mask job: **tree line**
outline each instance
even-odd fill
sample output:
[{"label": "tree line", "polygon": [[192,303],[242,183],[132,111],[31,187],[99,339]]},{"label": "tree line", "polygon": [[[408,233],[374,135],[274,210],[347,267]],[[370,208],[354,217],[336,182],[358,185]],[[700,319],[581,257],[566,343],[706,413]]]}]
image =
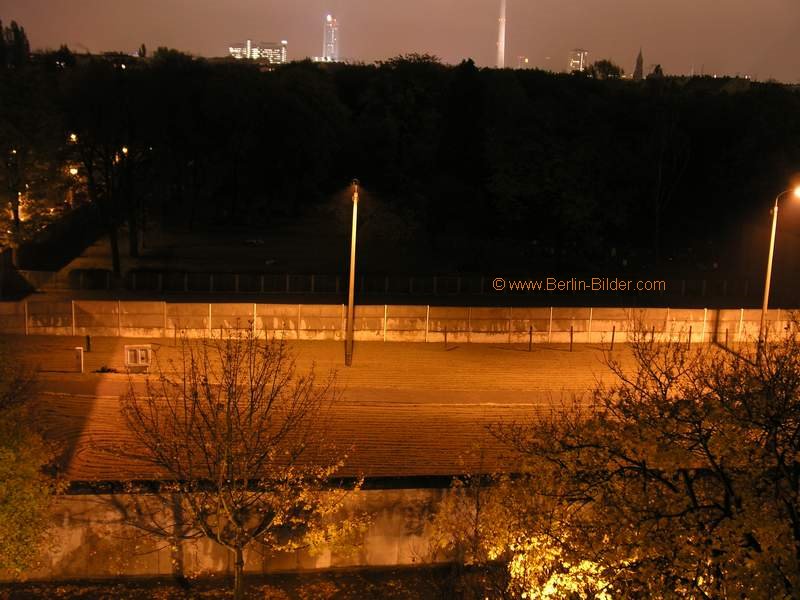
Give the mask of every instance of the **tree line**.
[{"label": "tree line", "polygon": [[[584,74],[556,74],[543,71],[480,69],[470,59],[451,67],[428,55],[406,55],[369,65],[294,63],[265,71],[257,65],[225,60],[204,60],[162,47],[145,58],[118,54],[99,57],[75,56],[64,49],[38,55],[28,65],[0,70],[0,119],[3,192],[14,213],[19,192],[53,194],[72,186],[104,210],[106,226],[114,244],[118,227],[128,226],[133,257],[139,250],[138,232],[154,223],[185,228],[264,226],[278,215],[297,216],[310,207],[324,205],[356,175],[381,204],[380,215],[395,236],[430,247],[431,264],[449,260],[457,269],[479,271],[498,262],[530,266],[545,257],[562,264],[596,268],[623,255],[638,255],[650,265],[679,255],[685,248],[717,241],[760,213],[797,170],[800,97],[793,86],[733,79],[650,77],[637,82],[618,78],[604,61]],[[64,172],[67,160],[79,168],[72,179]]]}]

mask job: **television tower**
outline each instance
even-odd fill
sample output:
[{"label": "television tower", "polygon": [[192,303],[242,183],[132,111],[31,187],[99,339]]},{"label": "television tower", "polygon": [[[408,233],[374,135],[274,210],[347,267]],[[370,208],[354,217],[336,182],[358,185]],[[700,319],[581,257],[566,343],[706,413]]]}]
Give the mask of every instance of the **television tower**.
[{"label": "television tower", "polygon": [[507,0],[501,0],[498,32],[497,51],[497,57],[496,66],[501,69],[505,67],[505,48],[506,26],[506,4]]},{"label": "television tower", "polygon": [[339,46],[338,25],[336,19],[330,14],[325,16],[324,31],[324,36],[322,60],[325,62],[337,62],[339,59]]}]

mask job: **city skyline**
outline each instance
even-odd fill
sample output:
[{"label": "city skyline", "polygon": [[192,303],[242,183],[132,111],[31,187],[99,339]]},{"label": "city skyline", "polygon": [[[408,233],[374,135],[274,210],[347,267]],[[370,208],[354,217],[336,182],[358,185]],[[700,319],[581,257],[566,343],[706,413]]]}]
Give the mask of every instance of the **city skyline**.
[{"label": "city skyline", "polygon": [[[34,48],[58,47],[63,42],[76,52],[133,51],[143,42],[150,48],[168,46],[201,56],[225,56],[230,41],[253,35],[261,39],[287,39],[292,43],[294,59],[319,54],[319,22],[327,14],[336,15],[343,40],[339,54],[352,60],[369,62],[408,52],[428,52],[451,64],[472,57],[479,66],[494,66],[497,61],[497,28],[500,0],[440,0],[430,5],[419,0],[409,0],[401,5],[337,0],[310,0],[301,7],[278,1],[233,0],[223,3],[216,0],[145,0],[135,5],[117,5],[98,0],[77,0],[68,4],[42,0],[7,0],[1,18],[6,22],[16,20],[25,26]],[[631,73],[640,46],[647,56],[646,72],[659,62],[667,74],[714,73],[796,82],[800,79],[800,45],[791,28],[800,16],[800,6],[785,0],[729,0],[723,13],[713,0],[695,2],[658,0],[643,7],[633,0],[586,0],[579,5],[546,0],[533,3],[520,0],[507,0],[506,56],[529,56],[529,66],[561,72],[570,49],[581,47],[590,48],[593,59],[609,58]]]}]

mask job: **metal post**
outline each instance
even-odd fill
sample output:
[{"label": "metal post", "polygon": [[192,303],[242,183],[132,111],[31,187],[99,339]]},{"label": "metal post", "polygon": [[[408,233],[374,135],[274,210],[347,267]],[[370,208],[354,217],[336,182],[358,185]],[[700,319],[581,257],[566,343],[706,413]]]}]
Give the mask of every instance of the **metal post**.
[{"label": "metal post", "polygon": [[737,335],[737,340],[740,344],[742,335],[743,325],[744,309],[740,307],[740,317]]},{"label": "metal post", "polygon": [[26,299],[23,304],[24,306],[24,326],[25,336],[29,335],[28,314],[28,302]]},{"label": "metal post", "polygon": [[[700,335],[700,341],[701,345],[705,340],[706,338],[706,323],[708,320],[708,309],[704,307],[703,312],[703,330],[701,334]],[[713,334],[716,336],[716,332]]]},{"label": "metal post", "polygon": [[667,307],[666,312],[664,328],[664,332],[666,333],[666,338],[668,342],[672,340],[672,329],[669,325],[669,307]]},{"label": "metal post", "polygon": [[776,232],[778,212],[778,200],[784,194],[779,194],[776,198],[773,210],[773,216],[767,266],[764,293],[763,298],[758,340],[759,350],[763,347],[766,335],[766,325],[769,297]]},{"label": "metal post", "polygon": [[610,347],[610,351],[612,351],[613,352],[615,340],[615,335],[616,325],[612,325],[612,335]]},{"label": "metal post", "polygon": [[691,346],[692,338],[692,326],[689,327],[688,336],[688,348],[692,347]]},{"label": "metal post", "polygon": [[167,336],[168,321],[167,314],[167,304],[166,302],[162,302],[163,306],[163,328],[164,332],[163,337]]},{"label": "metal post", "polygon": [[428,340],[429,325],[430,305],[427,305],[426,308],[425,332],[425,337],[424,339],[426,343]]},{"label": "metal post", "polygon": [[570,338],[569,351],[572,352],[573,350],[573,330],[574,328],[572,324],[570,327]]},{"label": "metal post", "polygon": [[532,350],[532,334],[533,330],[532,326],[529,326],[529,340],[528,351],[531,352]]},{"label": "metal post", "polygon": [[75,302],[73,299],[71,302],[72,328],[72,336],[75,336],[76,332],[75,313]]},{"label": "metal post", "polygon": [[386,342],[387,334],[387,323],[388,309],[388,305],[385,304],[384,307],[383,328],[383,341]]},{"label": "metal post", "polygon": [[548,333],[548,342],[549,344],[551,342],[552,326],[553,308],[551,305],[550,310],[549,320]]},{"label": "metal post", "polygon": [[345,350],[345,362],[346,366],[351,366],[352,362],[354,329],[354,298],[356,251],[357,218],[358,200],[358,181],[354,179],[353,184],[354,189],[352,198],[353,202],[351,239],[351,248],[349,282],[347,323]]},{"label": "metal post", "polygon": [[83,347],[76,347],[74,348],[76,355],[76,368],[78,373],[84,373],[84,351]]},{"label": "metal post", "polygon": [[446,350],[448,345],[447,334],[447,326],[445,326],[444,331],[444,344]]},{"label": "metal post", "polygon": [[592,330],[593,312],[593,308],[590,307],[590,311],[589,318],[587,336],[587,343],[591,343],[592,339]]},{"label": "metal post", "polygon": [[211,336],[212,327],[211,322],[211,303],[209,303],[208,306],[208,312],[207,333],[207,337],[210,338]]},{"label": "metal post", "polygon": [[119,299],[118,302],[117,312],[118,318],[118,337],[121,337],[121,302]]}]

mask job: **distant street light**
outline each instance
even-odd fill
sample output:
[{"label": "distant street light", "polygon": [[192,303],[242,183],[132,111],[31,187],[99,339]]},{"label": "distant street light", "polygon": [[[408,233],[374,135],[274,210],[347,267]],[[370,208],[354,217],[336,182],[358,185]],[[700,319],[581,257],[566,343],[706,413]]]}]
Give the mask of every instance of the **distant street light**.
[{"label": "distant street light", "polygon": [[355,275],[356,249],[357,215],[359,180],[355,179],[352,181],[353,191],[352,198],[353,204],[351,242],[350,269],[349,278],[348,309],[347,315],[345,349],[345,364],[349,367],[352,363],[352,359],[354,340],[354,297]]},{"label": "distant street light", "polygon": [[781,192],[776,198],[772,212],[773,216],[770,243],[767,266],[763,301],[758,340],[759,352],[763,349],[766,337],[766,325],[769,297],[772,269],[777,223],[779,201],[783,197],[791,193],[800,200],[800,186]]}]

